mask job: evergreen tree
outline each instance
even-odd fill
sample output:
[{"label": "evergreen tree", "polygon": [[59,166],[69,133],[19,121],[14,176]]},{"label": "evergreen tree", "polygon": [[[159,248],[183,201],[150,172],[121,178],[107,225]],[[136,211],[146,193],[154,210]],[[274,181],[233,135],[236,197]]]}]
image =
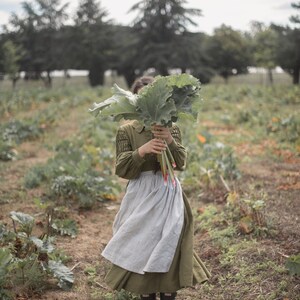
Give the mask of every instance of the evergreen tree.
[{"label": "evergreen tree", "polygon": [[76,12],[73,41],[75,42],[73,50],[74,60],[76,68],[87,69],[89,72],[89,81],[92,86],[102,85],[104,81],[104,73],[110,66],[113,54],[113,35],[112,26],[109,22],[104,20],[107,16],[107,12],[103,9],[97,1],[93,0],[81,0],[78,8]]},{"label": "evergreen tree", "polygon": [[[23,59],[21,64],[22,68],[26,73],[26,78],[31,79],[37,79],[42,78],[46,85],[50,87],[52,82],[51,74],[52,70],[61,69],[60,63],[64,54],[64,49],[60,46],[62,37],[58,34],[63,26],[64,22],[67,18],[66,11],[68,4],[61,4],[61,0],[36,0],[32,2],[26,1],[22,3],[23,11],[22,17],[12,13],[10,20],[10,24],[18,40],[26,51],[27,55]],[[42,77],[43,70],[47,73],[46,77]]]},{"label": "evergreen tree", "polygon": [[[178,37],[187,31],[188,25],[196,25],[192,18],[193,17],[202,15],[200,9],[189,9],[184,7],[187,1],[183,0],[142,0],[133,6],[130,11],[139,13],[134,22],[134,30],[137,34],[139,40],[135,47],[139,50],[136,57],[136,61],[141,73],[148,68],[153,67],[162,75],[168,75],[168,67],[172,66],[172,60],[177,51],[177,48],[183,45],[178,43]],[[185,45],[185,49],[187,49],[188,45]]]},{"label": "evergreen tree", "polygon": [[[300,12],[298,15],[294,15],[290,17],[290,21],[295,24],[300,24]],[[292,3],[291,6],[296,9],[300,10],[300,1],[294,3]]]},{"label": "evergreen tree", "polygon": [[117,70],[118,74],[123,75],[129,88],[131,87],[135,79],[136,75],[136,71],[139,67],[136,58],[138,54],[138,50],[136,46],[138,39],[137,34],[133,31],[131,27],[127,26],[123,26],[115,25],[113,28],[114,47],[112,69]]},{"label": "evergreen tree", "polygon": [[277,55],[276,53],[278,63],[286,72],[292,76],[293,80],[293,84],[299,84],[300,82],[300,31],[299,24],[300,16],[299,12],[300,8],[300,2],[294,3],[291,6],[298,10],[298,15],[294,15],[290,18],[291,22],[295,24],[294,29],[288,26],[286,27],[274,25],[272,26],[277,32],[279,36],[278,40],[277,51]]}]

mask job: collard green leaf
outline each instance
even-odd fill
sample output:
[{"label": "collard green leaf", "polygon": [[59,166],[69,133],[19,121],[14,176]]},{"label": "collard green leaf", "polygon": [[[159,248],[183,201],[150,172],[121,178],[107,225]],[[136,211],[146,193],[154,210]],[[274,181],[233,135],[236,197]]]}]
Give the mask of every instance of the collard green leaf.
[{"label": "collard green leaf", "polygon": [[168,76],[168,84],[172,85],[173,90],[172,95],[172,100],[173,98],[177,109],[177,113],[181,113],[181,112],[193,115],[196,118],[196,112],[193,112],[193,103],[198,100],[200,100],[199,92],[201,87],[199,80],[194,77],[190,75],[186,74],[182,74],[180,75]]},{"label": "collard green leaf", "polygon": [[1,286],[1,282],[3,282],[7,272],[7,268],[9,265],[12,259],[12,256],[9,249],[3,248],[1,249],[0,250],[0,288]]},{"label": "collard green leaf", "polygon": [[161,77],[150,85],[144,87],[138,99],[136,104],[142,120],[146,126],[148,126],[155,123],[156,124],[166,125],[170,123],[171,118],[176,112],[176,108],[174,100],[170,99],[172,92],[172,87],[167,86],[167,81],[165,77]]},{"label": "collard green leaf", "polygon": [[173,90],[172,94],[172,98],[174,101],[178,112],[192,113],[192,104],[195,99],[195,94],[191,86],[185,86],[187,87],[180,88],[174,87]]},{"label": "collard green leaf", "polygon": [[200,84],[199,80],[191,75],[185,73],[183,74],[175,75],[171,75],[166,77],[168,85],[173,87],[174,86],[178,88],[181,88],[187,86],[193,86],[195,90],[196,89],[200,89]]},{"label": "collard green leaf", "polygon": [[126,115],[128,117],[126,118],[134,119],[138,117],[136,113],[136,107],[130,103],[129,99],[125,97],[121,97],[117,102],[112,103],[101,111],[101,115],[104,116],[112,116],[116,118]]},{"label": "collard green leaf", "polygon": [[153,124],[158,124],[166,126],[170,126],[172,122],[176,122],[180,113],[193,114],[192,105],[199,99],[200,83],[198,79],[188,74],[183,74],[179,75],[161,76],[156,77],[154,82],[142,89],[139,94],[134,94],[129,91],[126,91],[114,84],[114,95],[110,98],[100,103],[94,103],[94,108],[89,110],[101,114],[101,116],[112,116],[116,122],[122,119],[135,119],[140,121],[148,127]]},{"label": "collard green leaf", "polygon": [[51,253],[55,249],[52,243],[48,240],[46,240],[44,241],[38,238],[33,236],[34,237],[30,237],[30,239],[36,246],[41,252]]},{"label": "collard green leaf", "polygon": [[10,217],[14,220],[23,225],[28,224],[32,224],[34,222],[34,218],[31,216],[27,214],[21,213],[23,212],[17,212],[14,211],[10,212]]},{"label": "collard green leaf", "polygon": [[28,236],[31,232],[34,224],[34,218],[31,216],[27,214],[21,213],[23,212],[19,212],[11,211],[10,214],[11,219],[19,223],[20,225],[20,227],[18,231],[23,232],[25,232]]},{"label": "collard green leaf", "polygon": [[75,221],[75,220],[70,219],[66,219],[60,220],[61,219],[57,219],[53,221],[52,228],[56,230],[60,235],[68,235],[74,238],[76,237],[78,229],[77,230],[77,225]]},{"label": "collard green leaf", "polygon": [[113,91],[113,96],[100,103],[94,103],[94,104],[93,108],[89,109],[90,112],[96,112],[97,114],[101,113],[101,115],[106,116],[117,116],[123,113],[135,113],[135,106],[137,95],[134,94],[129,91],[126,91],[122,89],[116,84],[114,84]]},{"label": "collard green leaf", "polygon": [[55,277],[59,280],[58,285],[60,287],[63,289],[70,289],[72,286],[74,282],[74,277],[73,272],[60,261],[49,260],[48,264],[48,268],[53,275]]},{"label": "collard green leaf", "polygon": [[286,262],[286,266],[289,271],[290,274],[292,275],[296,275],[300,276],[300,254],[296,255],[294,255],[290,256]]},{"label": "collard green leaf", "polygon": [[6,226],[4,224],[0,224],[0,240],[2,240],[6,234],[7,233]]},{"label": "collard green leaf", "polygon": [[127,91],[126,91],[118,86],[117,84],[114,84],[113,89],[113,91],[118,97],[122,98],[124,97],[128,99],[129,103],[135,106],[136,105],[137,95],[132,93],[133,92]]}]

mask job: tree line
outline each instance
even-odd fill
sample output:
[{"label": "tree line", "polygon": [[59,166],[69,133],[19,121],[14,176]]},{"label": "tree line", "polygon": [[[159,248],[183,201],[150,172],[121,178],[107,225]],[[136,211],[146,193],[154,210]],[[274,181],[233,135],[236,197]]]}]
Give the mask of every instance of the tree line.
[{"label": "tree line", "polygon": [[294,84],[299,84],[300,60],[300,2],[290,3],[296,12],[290,19],[294,26],[281,26],[274,24],[268,26],[259,22],[253,22],[250,31],[242,32],[225,25],[215,29],[211,36],[202,32],[192,32],[187,29],[196,25],[196,18],[201,17],[201,10],[185,7],[186,0],[140,0],[129,10],[137,15],[132,26],[116,25],[109,17],[108,13],[97,0],[81,0],[71,21],[66,11],[69,4],[64,4],[59,0],[34,0],[22,2],[22,14],[18,15],[13,13],[0,34],[0,73],[8,75],[15,86],[21,71],[25,72],[25,80],[43,80],[46,86],[51,86],[52,81],[51,72],[57,70],[75,69],[88,70],[89,83],[93,86],[102,85],[104,80],[104,72],[109,69],[116,71],[119,75],[123,75],[130,87],[135,78],[151,68],[158,74],[167,75],[170,69],[176,68],[184,72],[189,71],[203,83],[208,83],[214,75],[221,75],[226,82],[230,76],[247,73],[249,66],[267,68],[271,84],[273,79],[272,70],[277,66],[282,67],[292,78]]}]

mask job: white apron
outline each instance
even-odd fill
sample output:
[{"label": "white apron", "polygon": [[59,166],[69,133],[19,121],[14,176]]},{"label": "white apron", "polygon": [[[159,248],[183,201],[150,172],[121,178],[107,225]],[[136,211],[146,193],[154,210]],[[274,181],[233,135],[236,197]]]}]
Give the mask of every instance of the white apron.
[{"label": "white apron", "polygon": [[145,171],[136,179],[130,180],[127,187],[126,193],[121,203],[120,209],[115,218],[113,225],[113,236],[101,254],[114,264],[132,272],[143,274],[146,272],[168,272],[171,265],[182,229],[184,220],[184,205],[181,186],[179,181],[176,177],[176,184],[175,188],[169,178],[167,185],[164,184],[163,176],[161,172]]}]

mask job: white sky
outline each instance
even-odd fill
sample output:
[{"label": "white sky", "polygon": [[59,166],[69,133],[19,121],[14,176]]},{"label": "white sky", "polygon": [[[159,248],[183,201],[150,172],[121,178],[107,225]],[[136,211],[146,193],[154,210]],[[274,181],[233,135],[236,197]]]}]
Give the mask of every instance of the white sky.
[{"label": "white sky", "polygon": [[[219,27],[222,23],[231,26],[235,29],[245,30],[249,30],[249,24],[252,20],[264,22],[266,24],[275,23],[281,25],[285,25],[290,24],[288,20],[291,15],[296,13],[295,9],[291,8],[291,3],[297,0],[209,0],[188,0],[185,7],[190,8],[198,8],[202,10],[203,16],[195,19],[198,26],[189,29],[193,31],[202,31],[211,34],[214,28]],[[109,18],[120,24],[129,25],[135,17],[134,13],[127,14],[130,7],[140,0],[101,0],[100,2],[102,7],[107,9],[109,13]],[[0,26],[7,23],[11,12],[19,13],[22,11],[21,4],[24,0],[0,0]],[[70,2],[68,9],[71,17],[78,5],[79,0],[73,0],[67,1],[63,0],[62,3]]]}]

